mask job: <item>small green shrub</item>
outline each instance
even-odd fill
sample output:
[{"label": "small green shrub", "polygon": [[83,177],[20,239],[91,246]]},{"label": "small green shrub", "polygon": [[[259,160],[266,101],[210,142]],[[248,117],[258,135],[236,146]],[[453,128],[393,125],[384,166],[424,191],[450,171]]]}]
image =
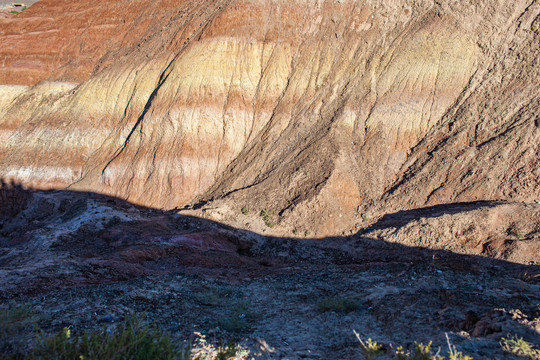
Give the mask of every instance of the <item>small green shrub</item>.
[{"label": "small green shrub", "polygon": [[194,295],[194,297],[197,301],[203,305],[210,306],[215,306],[219,304],[222,300],[222,298],[218,291],[214,289],[208,289],[210,290],[203,291]]},{"label": "small green shrub", "polygon": [[11,303],[0,307],[0,357],[5,356],[8,358],[23,358],[24,349],[29,336],[37,325],[35,324],[43,317],[34,312],[30,305],[26,304],[21,304]]},{"label": "small green shrub", "polygon": [[[444,360],[444,357],[439,355],[439,352],[433,355],[431,347],[432,343],[431,340],[427,345],[420,343],[415,342],[415,349],[413,353],[404,350],[402,346],[397,347],[396,352],[396,359],[401,360]],[[454,358],[450,357],[449,360],[468,360],[472,358]]]},{"label": "small green shrub", "polygon": [[260,215],[266,225],[267,226],[271,228],[275,226],[271,219],[272,213],[272,211],[267,209],[263,209],[262,211],[261,209]]},{"label": "small green shrub", "polygon": [[467,355],[463,355],[462,353],[457,351],[454,345],[452,345],[448,336],[446,333],[446,337],[449,350],[449,360],[473,360],[473,358]]},{"label": "small green shrub", "polygon": [[49,251],[51,251],[61,246],[62,245],[61,241],[57,240],[54,240],[49,246]]},{"label": "small green shrub", "polygon": [[228,315],[221,318],[218,322],[219,326],[223,329],[231,333],[240,333],[244,332],[248,330],[251,324],[255,319],[255,314],[250,310],[246,304],[241,304],[236,306],[230,311]]},{"label": "small green shrub", "polygon": [[10,11],[11,14],[17,14],[20,12],[16,11]]},{"label": "small green shrub", "polygon": [[381,354],[385,351],[384,350],[380,344],[379,345],[376,341],[372,341],[369,337],[366,342],[362,344],[362,348],[366,359],[373,359],[380,354]]},{"label": "small green shrub", "polygon": [[534,283],[540,280],[540,274],[532,274],[527,271],[523,271],[519,276],[520,280],[521,280],[528,283]]},{"label": "small green shrub", "polygon": [[454,352],[451,351],[450,350],[448,359],[451,360],[473,360],[473,358],[467,355],[464,355],[460,352],[455,351],[455,349],[454,348]]},{"label": "small green shrub", "polygon": [[[395,351],[394,358],[398,360],[445,360],[444,356],[439,355],[440,347],[434,355],[432,351],[432,342],[430,341],[427,345],[415,342],[415,349],[413,353],[404,350],[402,346],[398,346]],[[375,341],[369,339],[365,342],[362,340],[357,332],[353,330],[356,337],[360,343],[362,352],[363,352],[365,359],[371,360],[376,359],[385,351],[383,346]],[[473,358],[467,355],[464,355],[460,352],[456,351],[456,348],[450,342],[448,335],[446,335],[448,346],[449,347],[448,360],[473,360]]]},{"label": "small green shrub", "polygon": [[530,359],[540,359],[540,351],[534,348],[532,344],[520,338],[516,335],[512,336],[514,337],[502,338],[500,343],[503,350],[514,355]]},{"label": "small green shrub", "polygon": [[18,305],[13,303],[0,308],[0,338],[4,339],[5,338],[16,335],[28,325],[28,321],[32,319],[35,315],[31,307],[27,304]]},{"label": "small green shrub", "polygon": [[242,207],[241,211],[243,215],[248,215],[250,213],[250,209],[246,207]]},{"label": "small green shrub", "polygon": [[369,338],[364,342],[359,335],[354,329],[353,331],[358,341],[360,342],[362,351],[364,355],[366,360],[372,360],[376,359],[379,355],[385,352],[382,345],[377,343],[378,342],[374,341],[370,338]]},{"label": "small green shrub", "polygon": [[324,312],[328,311],[341,312],[349,312],[353,311],[358,310],[360,306],[358,300],[349,298],[340,298],[336,297],[334,298],[325,298],[318,301],[317,304],[319,311]]},{"label": "small green shrub", "polygon": [[228,360],[235,357],[238,351],[238,347],[235,343],[231,341],[225,348],[221,345],[218,346],[218,350],[216,355],[215,360]]},{"label": "small green shrub", "polygon": [[171,342],[170,338],[162,333],[154,326],[142,325],[141,321],[134,317],[126,318],[124,323],[117,326],[114,332],[105,330],[99,332],[85,333],[81,336],[73,336],[70,329],[65,328],[54,336],[42,339],[29,358],[44,359],[56,359],[60,360],[77,359],[176,359],[185,357],[178,350],[176,345]]},{"label": "small green shrub", "polygon": [[249,326],[249,322],[244,318],[242,318],[238,316],[233,316],[229,317],[226,317],[222,318],[219,322],[220,327],[224,330],[231,333],[241,333],[247,330]]}]

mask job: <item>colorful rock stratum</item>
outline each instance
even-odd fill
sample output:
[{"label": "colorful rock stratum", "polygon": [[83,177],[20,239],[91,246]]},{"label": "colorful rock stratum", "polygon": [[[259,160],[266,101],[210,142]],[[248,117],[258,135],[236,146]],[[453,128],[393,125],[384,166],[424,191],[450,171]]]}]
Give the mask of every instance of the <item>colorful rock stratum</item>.
[{"label": "colorful rock stratum", "polygon": [[[11,244],[28,241],[30,235],[14,239],[6,229],[24,228],[42,237],[49,229],[36,211],[46,205],[65,217],[67,193],[130,204],[132,211],[156,211],[164,216],[192,216],[213,222],[193,238],[175,231],[172,220],[160,220],[168,230],[146,233],[141,226],[103,225],[142,239],[160,238],[165,247],[184,241],[227,253],[231,262],[240,264],[236,254],[263,253],[269,236],[289,240],[291,248],[272,255],[294,258],[292,248],[321,242],[352,256],[375,242],[481,256],[538,266],[540,259],[540,2],[536,0],[434,1],[434,0],[136,0],[105,1],[41,0],[20,13],[0,16],[0,178],[20,190],[2,196],[10,201],[0,213],[13,219],[3,232]],[[118,268],[118,274],[152,275],[157,268]],[[130,259],[161,256],[169,250],[120,255]],[[78,242],[90,233],[100,238],[103,227],[75,231]],[[228,225],[212,239],[213,228]],[[54,202],[50,190],[63,191]],[[119,217],[143,221],[132,214]]]},{"label": "colorful rock stratum", "polygon": [[[538,94],[538,4],[522,1],[503,5],[496,2],[437,4],[432,2],[288,1],[184,1],[91,3],[43,0],[19,15],[2,20],[0,38],[0,82],[2,86],[0,176],[37,188],[68,188],[114,195],[142,205],[170,209],[203,200],[230,199],[271,206],[284,222],[297,216],[315,218],[320,236],[345,231],[358,209],[374,205],[389,210],[460,201],[493,200],[531,201],[540,198]],[[341,212],[341,218],[326,219],[335,212]]]},{"label": "colorful rock stratum", "polygon": [[[169,209],[200,201],[231,199],[253,206],[268,203],[284,222],[297,216],[318,218],[320,235],[334,234],[347,228],[358,209],[375,206],[390,210],[454,202],[485,200],[530,201],[540,199],[538,95],[539,24],[537,2],[521,1],[503,5],[491,0],[480,4],[386,1],[191,1],[83,2],[42,0],[20,15],[1,20],[0,81],[2,85],[0,176],[37,188],[65,188],[111,194],[145,206]],[[327,220],[329,213],[342,212],[341,219]]]}]

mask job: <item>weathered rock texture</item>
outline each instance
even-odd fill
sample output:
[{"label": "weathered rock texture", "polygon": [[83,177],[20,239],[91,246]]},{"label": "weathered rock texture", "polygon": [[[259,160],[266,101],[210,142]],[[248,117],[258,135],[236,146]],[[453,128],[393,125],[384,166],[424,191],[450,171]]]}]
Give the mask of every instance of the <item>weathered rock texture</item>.
[{"label": "weathered rock texture", "polygon": [[539,82],[540,4],[536,1],[457,1],[452,3],[428,1],[285,1],[277,0],[135,1],[95,2],[42,0],[19,15],[0,20],[0,100],[0,176],[39,188],[64,188],[105,193],[147,206],[169,209],[195,202],[216,219],[239,223],[240,207],[252,209],[249,222],[255,222],[260,209],[272,210],[271,221],[280,223],[272,231],[277,234],[304,226],[314,235],[323,236],[348,230],[367,213],[371,215],[415,207],[463,201],[490,200],[532,201],[540,198],[540,157]]}]

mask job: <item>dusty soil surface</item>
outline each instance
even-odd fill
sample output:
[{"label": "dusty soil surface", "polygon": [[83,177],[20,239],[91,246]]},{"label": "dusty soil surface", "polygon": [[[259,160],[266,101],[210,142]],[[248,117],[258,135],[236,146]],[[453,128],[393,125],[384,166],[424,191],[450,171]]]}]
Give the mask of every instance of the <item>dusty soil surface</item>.
[{"label": "dusty soil surface", "polygon": [[3,307],[13,302],[28,303],[40,316],[37,324],[48,334],[69,326],[76,332],[112,327],[129,314],[146,314],[146,321],[154,322],[179,342],[191,340],[194,353],[210,359],[218,344],[232,340],[242,346],[237,359],[361,359],[362,355],[353,329],[364,339],[371,338],[384,344],[388,359],[399,344],[412,350],[415,340],[446,349],[446,333],[458,349],[479,359],[511,359],[500,349],[500,337],[516,334],[534,344],[540,344],[540,279],[538,266],[521,264],[470,254],[408,246],[385,240],[384,232],[422,221],[421,213],[437,219],[514,204],[455,204],[442,208],[420,210],[415,214],[392,214],[349,236],[320,239],[285,237],[268,237],[252,232],[233,228],[205,219],[174,212],[165,212],[137,207],[120,200],[99,195],[64,191],[34,192],[15,187],[2,191],[3,204],[17,203],[2,214],[0,234],[0,301]]}]

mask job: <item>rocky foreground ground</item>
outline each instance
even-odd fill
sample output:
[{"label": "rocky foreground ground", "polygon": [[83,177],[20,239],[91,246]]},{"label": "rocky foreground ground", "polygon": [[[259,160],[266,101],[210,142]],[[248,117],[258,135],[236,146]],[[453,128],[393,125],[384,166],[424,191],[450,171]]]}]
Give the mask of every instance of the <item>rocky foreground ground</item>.
[{"label": "rocky foreground ground", "polygon": [[[417,342],[443,348],[440,354],[447,354],[447,335],[456,349],[477,359],[509,359],[513,357],[501,349],[501,338],[520,337],[532,344],[540,344],[540,284],[539,267],[474,255],[462,248],[462,253],[406,246],[374,236],[385,229],[407,227],[407,217],[374,220],[363,230],[349,236],[317,239],[308,236],[268,237],[179,212],[164,212],[135,206],[117,199],[99,195],[64,191],[36,192],[14,188],[3,192],[4,207],[0,241],[0,297],[3,308],[26,303],[36,315],[35,322],[46,334],[54,334],[68,326],[75,335],[87,330],[112,329],[127,316],[136,314],[154,323],[185,347],[190,341],[193,353],[211,359],[218,345],[232,341],[239,345],[237,359],[362,359],[364,355],[353,330],[364,340],[371,338],[383,345],[385,352],[380,358],[392,358],[398,345],[412,350]],[[510,204],[459,204],[420,211],[415,221],[428,221],[428,213],[436,218],[503,206]],[[14,346],[28,346],[31,336],[16,335],[7,342]],[[538,204],[522,205],[538,211]]]},{"label": "rocky foreground ground", "polygon": [[[311,359],[369,359],[362,343],[381,346],[380,358],[398,358],[398,345],[411,352],[421,343],[447,356],[448,343],[476,359],[505,359],[514,357],[503,347],[540,345],[540,91],[540,1],[332,0],[117,0],[113,1],[41,0],[22,12],[0,14],[0,356],[27,351],[39,342],[32,322],[44,338],[67,331],[76,338],[85,330],[114,334],[116,326],[132,314],[168,333],[175,342],[210,360],[217,357],[216,347],[231,341],[241,347],[234,358]],[[538,358],[538,350],[528,349],[528,358]]]}]

